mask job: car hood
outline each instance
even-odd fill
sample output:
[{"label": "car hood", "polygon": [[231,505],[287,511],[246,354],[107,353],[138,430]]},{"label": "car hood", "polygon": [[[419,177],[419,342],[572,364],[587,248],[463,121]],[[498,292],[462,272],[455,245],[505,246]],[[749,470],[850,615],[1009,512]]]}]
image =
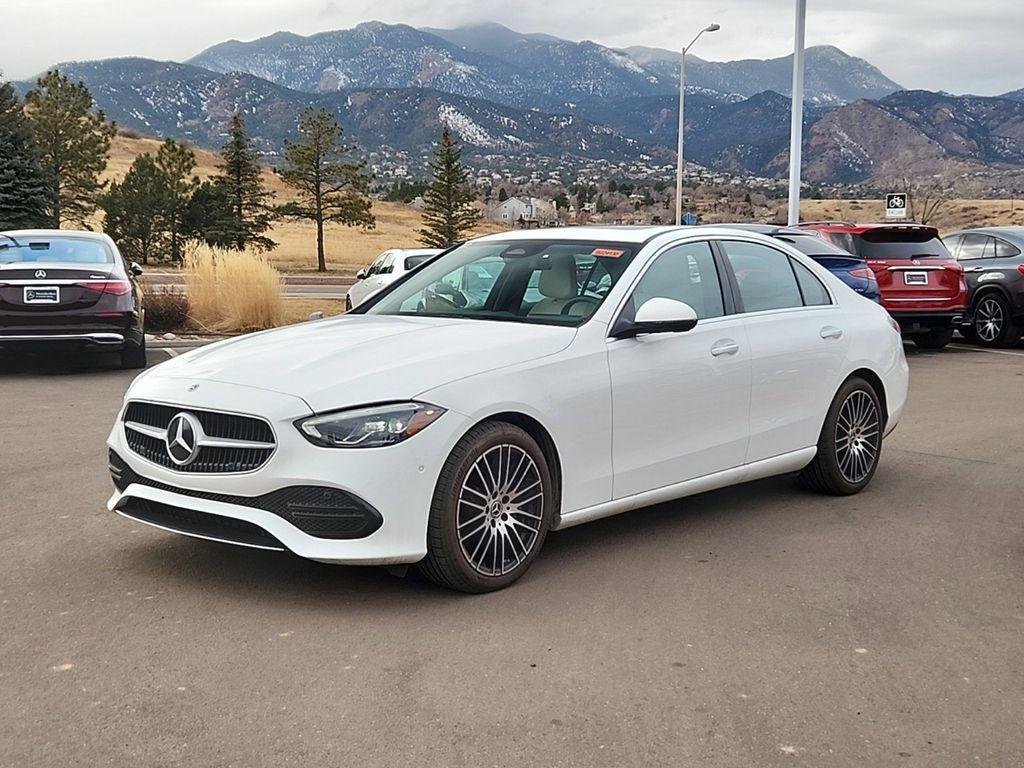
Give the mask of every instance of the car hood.
[{"label": "car hood", "polygon": [[349,315],[234,338],[185,353],[152,369],[147,377],[207,380],[264,389],[301,398],[316,412],[368,403],[415,397],[419,394],[455,380],[552,354],[565,348],[575,336],[575,328],[510,322],[441,318]]}]

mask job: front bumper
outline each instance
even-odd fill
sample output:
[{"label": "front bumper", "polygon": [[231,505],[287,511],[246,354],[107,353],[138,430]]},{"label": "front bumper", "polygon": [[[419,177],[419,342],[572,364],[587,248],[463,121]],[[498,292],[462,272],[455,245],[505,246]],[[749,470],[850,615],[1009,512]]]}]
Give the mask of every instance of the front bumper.
[{"label": "front bumper", "polygon": [[[151,463],[132,451],[127,444],[120,415],[109,436],[107,445],[127,470],[107,505],[109,510],[177,533],[267,549],[284,549],[311,560],[351,564],[392,564],[417,562],[426,554],[426,532],[431,501],[440,470],[455,443],[469,426],[462,415],[449,411],[431,426],[403,443],[379,449],[330,449],[311,445],[294,426],[293,421],[312,414],[304,400],[260,389],[203,381],[197,391],[188,393],[188,381],[147,376],[136,383],[131,392],[131,398],[171,404],[183,409],[221,410],[262,417],[272,423],[277,447],[269,459],[257,470],[245,473],[183,473]],[[324,516],[321,493],[362,506],[364,515],[354,515],[349,539],[335,518],[319,529],[317,515]],[[290,502],[299,499],[299,508]]]}]

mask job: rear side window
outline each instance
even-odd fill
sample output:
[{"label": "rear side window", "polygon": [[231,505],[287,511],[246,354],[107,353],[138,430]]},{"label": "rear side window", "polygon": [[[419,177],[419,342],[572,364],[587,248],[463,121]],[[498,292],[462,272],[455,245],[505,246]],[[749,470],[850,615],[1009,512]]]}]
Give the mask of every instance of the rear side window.
[{"label": "rear side window", "polygon": [[790,260],[796,276],[805,306],[819,306],[832,304],[828,292],[818,278],[806,267],[795,260]]},{"label": "rear side window", "polygon": [[801,293],[789,256],[781,251],[756,243],[724,240],[723,244],[737,281],[744,311],[753,312],[804,306]]},{"label": "rear side window", "polygon": [[995,254],[997,258],[1013,258],[1021,254],[1021,250],[1009,242],[999,239],[995,239]]},{"label": "rear side window", "polygon": [[634,310],[653,298],[667,298],[686,303],[692,307],[700,320],[724,315],[724,306],[720,281],[709,242],[704,241],[679,245],[669,249],[656,258],[638,283],[633,295]]},{"label": "rear side window", "polygon": [[423,255],[407,256],[404,261],[404,267],[405,271],[409,271],[415,268],[429,259],[433,257],[427,253]]},{"label": "rear side window", "polygon": [[938,237],[936,231],[930,228],[901,230],[880,228],[852,236],[857,254],[866,259],[951,258],[949,251]]},{"label": "rear side window", "polygon": [[804,254],[810,256],[850,256],[851,253],[823,238],[812,235],[783,235],[776,238],[791,245]]}]

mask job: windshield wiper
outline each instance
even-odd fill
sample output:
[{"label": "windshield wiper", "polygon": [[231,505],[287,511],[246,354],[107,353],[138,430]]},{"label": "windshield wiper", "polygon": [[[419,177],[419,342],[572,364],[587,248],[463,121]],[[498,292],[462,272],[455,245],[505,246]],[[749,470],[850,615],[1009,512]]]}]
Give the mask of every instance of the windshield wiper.
[{"label": "windshield wiper", "polygon": [[11,236],[4,233],[0,233],[0,237],[2,237],[14,244],[15,247],[23,247],[16,239]]}]

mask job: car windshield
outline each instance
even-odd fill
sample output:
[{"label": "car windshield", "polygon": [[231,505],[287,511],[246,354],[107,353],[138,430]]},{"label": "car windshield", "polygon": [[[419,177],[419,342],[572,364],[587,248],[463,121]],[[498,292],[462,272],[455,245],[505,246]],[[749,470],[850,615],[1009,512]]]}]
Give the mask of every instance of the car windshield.
[{"label": "car windshield", "polygon": [[50,263],[75,263],[96,264],[113,262],[113,255],[103,242],[91,239],[67,237],[56,237],[40,238],[36,237],[14,240],[0,239],[0,264],[45,262]]},{"label": "car windshield", "polygon": [[857,254],[866,259],[953,258],[934,230],[927,228],[922,229],[898,230],[879,228],[850,237]]},{"label": "car windshield", "polygon": [[782,236],[776,236],[776,238],[793,246],[805,255],[812,256],[836,256],[851,257],[850,253],[818,236],[812,235],[788,235]]},{"label": "car windshield", "polygon": [[508,239],[470,242],[456,248],[434,262],[423,267],[383,292],[364,309],[367,314],[451,317],[574,326],[580,325],[590,317],[608,294],[640,247],[636,244],[558,240]]}]

